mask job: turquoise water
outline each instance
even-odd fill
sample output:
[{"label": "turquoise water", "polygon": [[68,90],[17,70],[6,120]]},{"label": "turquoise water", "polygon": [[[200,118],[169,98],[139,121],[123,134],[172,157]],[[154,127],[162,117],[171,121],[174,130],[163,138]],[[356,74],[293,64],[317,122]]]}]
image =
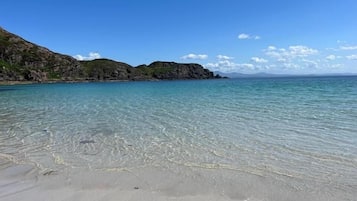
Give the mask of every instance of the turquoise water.
[{"label": "turquoise water", "polygon": [[357,77],[301,77],[297,78],[261,78],[191,81],[129,82],[53,84],[41,84],[10,86],[0,86],[0,160],[10,160],[15,163],[24,163],[33,164],[41,170],[59,170],[81,168],[93,170],[131,170],[138,168],[155,167],[179,172],[183,166],[192,169],[226,170],[270,179],[295,188],[316,193],[337,191],[349,198],[354,196],[357,188]]}]

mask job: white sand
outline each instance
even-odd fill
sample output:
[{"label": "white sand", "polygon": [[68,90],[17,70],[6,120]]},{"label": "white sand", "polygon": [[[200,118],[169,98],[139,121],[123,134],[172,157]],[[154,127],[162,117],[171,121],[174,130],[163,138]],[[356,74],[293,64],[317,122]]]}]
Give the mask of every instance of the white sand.
[{"label": "white sand", "polygon": [[343,201],[350,198],[344,198],[342,194],[333,196],[326,194],[320,194],[312,192],[308,192],[275,183],[263,177],[241,174],[243,173],[215,170],[202,170],[188,169],[185,171],[174,171],[155,168],[141,168],[136,170],[124,171],[102,171],[86,169],[57,170],[53,172],[49,171],[42,171],[42,172],[30,165],[21,165],[7,164],[2,163],[0,171],[0,201],[27,201],[31,200],[38,201],[111,201],[126,200],[149,201],[147,200],[159,201],[170,200],[175,201],[198,201],[243,200],[247,201],[262,200],[289,200],[293,201],[302,200],[337,200],[341,197]]},{"label": "white sand", "polygon": [[[28,165],[15,165],[3,169],[0,173],[1,182],[0,183],[0,200],[5,201],[45,200],[58,201],[78,201],[101,200],[105,201],[118,200],[185,200],[232,200],[226,195],[207,192],[203,189],[196,188],[192,185],[197,185],[184,180],[173,182],[165,175],[152,172],[147,172],[146,179],[127,171],[117,172],[87,171],[76,170],[76,173],[57,172],[53,172],[47,175],[40,174],[32,167]],[[156,180],[150,184],[150,179]],[[160,180],[162,182],[155,182]]]}]

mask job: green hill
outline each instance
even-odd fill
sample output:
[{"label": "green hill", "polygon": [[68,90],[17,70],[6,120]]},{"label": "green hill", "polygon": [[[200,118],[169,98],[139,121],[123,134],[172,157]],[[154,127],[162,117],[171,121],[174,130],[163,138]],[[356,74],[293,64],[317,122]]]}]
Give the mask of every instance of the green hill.
[{"label": "green hill", "polygon": [[91,81],[114,80],[164,80],[187,79],[205,79],[220,78],[198,64],[184,64],[172,62],[155,62],[149,65],[141,65],[137,67],[133,67],[128,64],[107,59],[98,59],[90,61],[79,61],[70,56],[56,53],[44,47],[39,46],[5,30],[0,27],[0,81],[21,81],[45,82],[56,81]]}]

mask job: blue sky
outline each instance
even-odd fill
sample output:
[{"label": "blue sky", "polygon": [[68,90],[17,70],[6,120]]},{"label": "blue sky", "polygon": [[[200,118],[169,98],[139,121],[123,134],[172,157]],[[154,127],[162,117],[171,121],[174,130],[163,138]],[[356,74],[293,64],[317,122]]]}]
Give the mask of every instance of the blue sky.
[{"label": "blue sky", "polygon": [[263,72],[274,73],[304,74],[317,73],[357,73],[357,0],[302,0],[298,1],[278,0],[154,0],[147,1],[141,0],[103,0],[99,1],[83,0],[32,0],[1,0],[0,26],[30,41],[46,47],[54,51],[73,56],[79,59],[107,58],[128,63],[134,66],[150,63],[157,60],[190,63],[199,63],[213,71],[251,73]]}]

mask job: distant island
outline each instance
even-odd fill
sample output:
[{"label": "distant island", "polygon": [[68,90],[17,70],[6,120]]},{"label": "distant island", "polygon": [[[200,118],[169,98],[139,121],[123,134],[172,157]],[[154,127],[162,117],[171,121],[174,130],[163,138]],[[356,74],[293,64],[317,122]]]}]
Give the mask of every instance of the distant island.
[{"label": "distant island", "polygon": [[212,79],[223,78],[217,75],[200,65],[192,63],[185,64],[181,63],[157,61],[147,65],[142,65],[135,67],[125,63],[107,59],[97,59],[89,61],[79,61],[70,56],[53,52],[46,48],[27,41],[20,37],[7,31],[0,27],[0,82],[53,82],[109,81],[129,81],[152,80],[172,80],[195,79]]},{"label": "distant island", "polygon": [[338,73],[318,74],[274,74],[262,72],[250,74],[238,73],[235,72],[231,73],[227,73],[216,71],[215,74],[220,74],[218,75],[223,76],[229,78],[275,78],[302,77],[339,77],[343,76],[346,77],[353,76],[357,76],[357,74],[353,73]]}]

